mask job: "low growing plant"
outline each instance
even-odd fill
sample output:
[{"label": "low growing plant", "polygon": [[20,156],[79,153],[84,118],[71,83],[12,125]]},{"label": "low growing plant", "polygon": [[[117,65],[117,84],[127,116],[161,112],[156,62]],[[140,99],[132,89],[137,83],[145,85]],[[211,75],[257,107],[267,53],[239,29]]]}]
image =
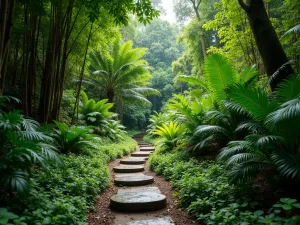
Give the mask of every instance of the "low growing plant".
[{"label": "low growing plant", "polygon": [[92,149],[96,149],[98,147],[92,142],[99,138],[91,133],[92,131],[92,127],[75,126],[69,127],[66,124],[55,121],[55,122],[57,129],[55,129],[53,135],[52,135],[55,141],[56,146],[61,153],[68,153],[70,152],[75,153],[79,153],[83,151],[84,149],[88,148]]}]

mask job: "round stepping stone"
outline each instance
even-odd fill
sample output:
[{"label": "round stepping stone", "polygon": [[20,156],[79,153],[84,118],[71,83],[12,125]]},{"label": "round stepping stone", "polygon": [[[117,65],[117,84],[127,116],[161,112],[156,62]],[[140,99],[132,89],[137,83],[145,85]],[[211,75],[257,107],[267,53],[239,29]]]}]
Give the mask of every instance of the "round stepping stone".
[{"label": "round stepping stone", "polygon": [[117,166],[113,168],[114,172],[121,173],[129,173],[140,172],[144,171],[144,165],[120,165],[118,166]]},{"label": "round stepping stone", "polygon": [[111,197],[110,204],[110,206],[114,209],[119,211],[130,212],[142,212],[158,210],[164,208],[166,205],[166,196],[163,195],[159,193],[153,192],[140,192],[136,191],[138,192],[125,192],[119,193]]},{"label": "round stepping stone", "polygon": [[138,151],[140,152],[135,152],[130,155],[133,157],[147,157],[153,152],[142,152]]},{"label": "round stepping stone", "polygon": [[146,147],[141,147],[139,148],[141,152],[142,151],[154,151],[155,149],[155,147],[153,146],[148,146]]},{"label": "round stepping stone", "polygon": [[140,175],[138,176],[126,176],[120,177],[120,176],[115,178],[114,182],[116,185],[131,186],[137,186],[150,184],[154,182],[154,180],[152,176]]},{"label": "round stepping stone", "polygon": [[120,224],[118,225],[174,225],[174,223],[170,217],[166,217],[164,218],[160,218],[148,220],[131,221],[131,222]]},{"label": "round stepping stone", "polygon": [[121,164],[134,165],[143,164],[145,163],[147,159],[144,157],[145,158],[141,157],[142,158],[134,157],[129,157],[131,158],[121,159],[120,162]]}]

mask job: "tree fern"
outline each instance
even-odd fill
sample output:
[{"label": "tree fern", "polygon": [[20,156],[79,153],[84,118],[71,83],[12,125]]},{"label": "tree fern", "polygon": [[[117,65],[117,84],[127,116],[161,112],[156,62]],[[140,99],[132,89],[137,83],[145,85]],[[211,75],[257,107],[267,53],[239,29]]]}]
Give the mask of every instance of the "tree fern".
[{"label": "tree fern", "polygon": [[[90,78],[95,87],[106,95],[110,102],[123,101],[133,101],[139,104],[152,104],[146,98],[147,95],[160,94],[156,90],[146,87],[148,84],[151,77],[149,72],[150,68],[147,63],[143,58],[148,50],[144,48],[133,48],[133,42],[129,41],[122,44],[118,41],[107,45],[108,51],[102,49],[94,52],[89,55],[90,66],[90,70],[92,74],[91,78]],[[121,108],[120,108],[118,113],[122,113]]]}]

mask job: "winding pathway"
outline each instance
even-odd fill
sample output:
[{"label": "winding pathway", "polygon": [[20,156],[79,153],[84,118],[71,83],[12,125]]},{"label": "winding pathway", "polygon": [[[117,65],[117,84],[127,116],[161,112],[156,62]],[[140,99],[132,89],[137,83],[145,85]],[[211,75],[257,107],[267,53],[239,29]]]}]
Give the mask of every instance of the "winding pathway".
[{"label": "winding pathway", "polygon": [[[112,178],[115,185],[111,186],[107,191],[100,196],[97,202],[95,211],[90,213],[89,222],[90,225],[98,224],[121,225],[174,225],[173,219],[176,223],[176,225],[187,225],[198,224],[194,219],[190,218],[186,212],[176,208],[177,202],[172,195],[170,185],[161,177],[157,177],[154,172],[150,172],[147,164],[147,160],[150,154],[155,151],[155,147],[144,142],[141,135],[134,138],[138,143],[137,152],[132,153],[129,157],[123,158],[110,164],[113,174]],[[165,196],[157,186],[162,187],[164,192],[167,196]],[[156,180],[160,181],[156,184]],[[166,191],[166,185],[168,190]]]}]

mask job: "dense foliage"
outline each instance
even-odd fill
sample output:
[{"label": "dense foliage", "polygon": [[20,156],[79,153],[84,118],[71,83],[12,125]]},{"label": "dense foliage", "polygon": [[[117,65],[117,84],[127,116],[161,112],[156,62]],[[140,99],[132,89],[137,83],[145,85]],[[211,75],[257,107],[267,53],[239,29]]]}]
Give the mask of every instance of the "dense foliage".
[{"label": "dense foliage", "polygon": [[8,218],[13,219],[13,224],[23,225],[30,224],[47,224],[52,225],[57,224],[87,224],[87,213],[89,209],[93,207],[95,201],[98,194],[102,192],[109,184],[109,172],[106,166],[107,162],[135,150],[136,143],[128,137],[124,137],[124,140],[113,144],[109,139],[98,140],[93,143],[97,149],[84,148],[84,152],[80,155],[68,154],[59,156],[64,162],[64,169],[59,168],[54,166],[50,166],[47,171],[41,170],[37,168],[32,168],[33,177],[30,181],[31,190],[25,199],[19,199],[18,201],[10,202],[8,210],[16,215],[10,217],[8,213],[1,214],[1,222]]},{"label": "dense foliage", "polygon": [[182,206],[187,207],[189,212],[207,224],[213,225],[218,224],[222,225],[231,224],[298,224],[300,220],[300,216],[295,215],[300,206],[296,199],[282,198],[277,203],[270,206],[268,211],[261,210],[264,206],[263,201],[263,197],[251,190],[246,186],[234,185],[229,182],[229,174],[224,165],[209,160],[201,162],[191,159],[187,152],[178,152],[165,154],[157,153],[150,158],[150,167],[159,174],[163,174],[167,179],[171,180],[173,186],[176,191],[176,195],[179,199]]},{"label": "dense foliage", "polygon": [[87,211],[93,206],[96,196],[109,184],[106,163],[134,150],[135,142],[126,135],[125,129],[148,131],[145,141],[154,141],[159,151],[151,157],[150,164],[152,169],[170,179],[182,206],[188,208],[189,212],[207,224],[299,224],[300,150],[300,51],[299,26],[300,1],[293,0],[172,0],[177,24],[171,24],[158,15],[166,15],[162,0],[46,0],[1,0],[0,7],[0,200],[0,224],[86,224]]}]

